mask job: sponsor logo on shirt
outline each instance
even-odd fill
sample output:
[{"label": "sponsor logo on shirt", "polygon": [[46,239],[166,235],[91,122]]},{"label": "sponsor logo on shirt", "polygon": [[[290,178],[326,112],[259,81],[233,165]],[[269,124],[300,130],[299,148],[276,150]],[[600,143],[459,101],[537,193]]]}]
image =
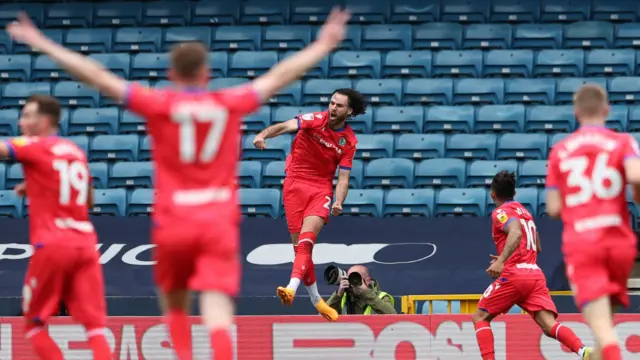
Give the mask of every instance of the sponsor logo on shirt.
[{"label": "sponsor logo on shirt", "polygon": [[503,224],[507,222],[508,218],[507,214],[501,210],[499,210],[497,215],[497,219]]},{"label": "sponsor logo on shirt", "polygon": [[342,149],[341,149],[334,144],[328,141],[321,137],[321,135],[317,133],[314,133],[313,135],[313,139],[317,141],[321,144],[328,148],[330,148],[335,149],[337,153],[341,155],[342,153]]},{"label": "sponsor logo on shirt", "polygon": [[12,139],[12,144],[19,147],[25,146],[31,143],[32,141],[29,137],[25,137],[24,136],[20,137],[17,137]]},{"label": "sponsor logo on shirt", "polygon": [[309,114],[305,114],[301,116],[301,119],[305,121],[309,121],[314,120],[314,115],[311,113],[307,113]]}]

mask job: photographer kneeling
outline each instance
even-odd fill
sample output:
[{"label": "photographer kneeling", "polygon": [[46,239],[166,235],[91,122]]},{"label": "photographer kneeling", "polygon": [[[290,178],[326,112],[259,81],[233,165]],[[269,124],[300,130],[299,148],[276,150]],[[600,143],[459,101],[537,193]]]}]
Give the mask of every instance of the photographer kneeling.
[{"label": "photographer kneeling", "polygon": [[394,305],[395,299],[389,294],[381,291],[376,280],[371,278],[368,270],[365,266],[359,265],[355,265],[346,272],[335,266],[329,266],[325,271],[325,278],[329,284],[338,285],[338,290],[334,292],[328,300],[327,304],[343,315],[369,315],[373,313],[378,314],[397,314]]}]

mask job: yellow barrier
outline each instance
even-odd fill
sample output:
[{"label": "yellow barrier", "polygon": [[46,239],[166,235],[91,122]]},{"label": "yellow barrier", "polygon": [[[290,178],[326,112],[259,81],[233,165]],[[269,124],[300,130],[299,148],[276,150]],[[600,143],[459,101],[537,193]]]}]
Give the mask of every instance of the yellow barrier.
[{"label": "yellow barrier", "polygon": [[[447,301],[447,312],[451,314],[452,304],[454,302],[459,302],[460,306],[460,314],[472,314],[476,311],[478,303],[482,296],[481,294],[461,294],[457,295],[409,295],[401,297],[401,309],[404,314],[416,314],[416,301],[424,301],[428,302],[429,314],[433,313],[433,301]],[[557,291],[550,294],[553,296],[572,296],[572,291]],[[526,313],[523,310],[522,313]]]}]

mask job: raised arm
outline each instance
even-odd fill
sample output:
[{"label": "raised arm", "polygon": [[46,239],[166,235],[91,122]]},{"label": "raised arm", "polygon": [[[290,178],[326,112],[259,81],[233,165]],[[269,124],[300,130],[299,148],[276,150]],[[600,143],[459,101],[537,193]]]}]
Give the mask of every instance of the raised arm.
[{"label": "raised arm", "polygon": [[257,149],[266,149],[266,144],[265,140],[267,139],[276,137],[284,133],[294,132],[299,129],[299,119],[292,119],[276,124],[270,126],[266,128],[261,132],[254,137],[253,144]]}]

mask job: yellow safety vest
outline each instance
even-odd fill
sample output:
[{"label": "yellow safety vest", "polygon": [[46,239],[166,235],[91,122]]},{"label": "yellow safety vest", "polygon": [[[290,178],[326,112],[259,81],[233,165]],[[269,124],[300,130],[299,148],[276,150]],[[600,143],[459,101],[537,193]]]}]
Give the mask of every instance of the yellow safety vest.
[{"label": "yellow safety vest", "polygon": [[[393,307],[395,303],[395,301],[394,297],[389,294],[385,292],[380,292],[378,296],[379,299],[383,299],[386,295],[391,297],[391,303]],[[347,297],[347,296],[346,292],[343,296],[341,300],[341,307],[340,311],[342,314],[342,310],[343,310],[346,303]],[[373,312],[371,306],[367,306],[364,311],[363,315],[369,315]]]}]

